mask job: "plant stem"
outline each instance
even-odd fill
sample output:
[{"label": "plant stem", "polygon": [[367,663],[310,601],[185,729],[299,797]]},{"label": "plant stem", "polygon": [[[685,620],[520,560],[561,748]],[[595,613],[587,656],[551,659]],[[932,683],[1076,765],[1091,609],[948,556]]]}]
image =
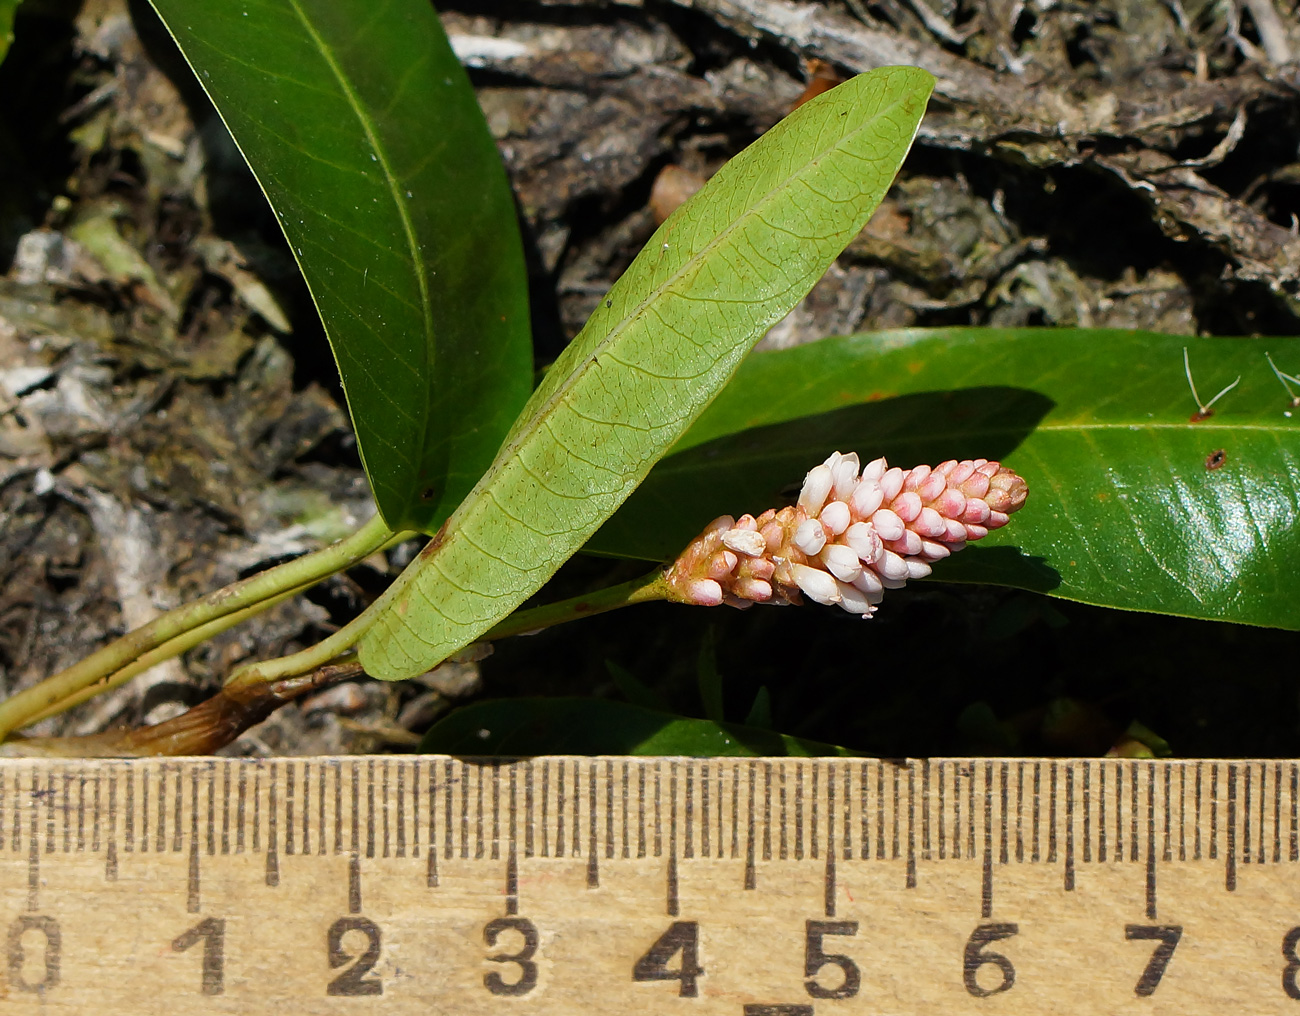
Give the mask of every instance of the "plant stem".
[{"label": "plant stem", "polygon": [[580,596],[526,610],[516,612],[499,623],[482,636],[482,641],[535,632],[555,625],[634,604],[666,599],[669,591],[664,579],[662,568],[633,580]]},{"label": "plant stem", "polygon": [[[240,613],[242,620],[266,609],[292,592],[298,592],[351,565],[395,541],[415,534],[393,534],[377,514],[355,533],[329,546],[252,576],[159,616],[148,624],[125,635],[68,668],[0,703],[0,740],[37,717],[53,714],[48,711],[79,693],[113,677],[139,659],[222,618]],[[196,643],[191,642],[165,655],[152,657],[155,664]],[[210,635],[222,628],[212,628]]]},{"label": "plant stem", "polygon": [[[669,590],[659,569],[648,575],[588,594],[516,613],[500,622],[481,637],[480,642],[536,631],[561,623],[637,603],[666,599]],[[368,609],[321,643],[291,655],[248,665],[233,673],[225,686],[241,688],[304,674],[331,663],[341,654],[352,648],[373,620]]]}]

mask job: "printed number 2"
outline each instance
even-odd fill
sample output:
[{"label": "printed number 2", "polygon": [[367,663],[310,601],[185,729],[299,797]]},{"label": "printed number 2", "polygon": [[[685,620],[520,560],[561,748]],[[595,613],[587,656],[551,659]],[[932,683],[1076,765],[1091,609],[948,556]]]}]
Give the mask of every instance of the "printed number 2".
[{"label": "printed number 2", "polygon": [[[697,978],[706,972],[699,966],[698,953],[698,923],[693,921],[679,921],[673,923],[669,928],[633,966],[633,981],[680,980],[679,997],[698,997]],[[681,952],[681,964],[678,970],[668,970],[667,963],[677,952]]]},{"label": "printed number 2", "polygon": [[1126,925],[1125,936],[1128,941],[1143,940],[1150,940],[1159,942],[1135,987],[1135,994],[1140,997],[1152,996],[1158,986],[1182,934],[1182,926],[1156,926]]},{"label": "printed number 2", "polygon": [[381,930],[373,921],[361,916],[351,916],[336,920],[329,929],[327,939],[329,965],[333,970],[352,962],[353,957],[343,950],[343,937],[350,931],[360,932],[367,938],[367,947],[355,964],[346,969],[330,982],[327,988],[327,994],[333,996],[370,996],[383,994],[383,987],[381,979],[365,977],[379,959],[381,948]]}]

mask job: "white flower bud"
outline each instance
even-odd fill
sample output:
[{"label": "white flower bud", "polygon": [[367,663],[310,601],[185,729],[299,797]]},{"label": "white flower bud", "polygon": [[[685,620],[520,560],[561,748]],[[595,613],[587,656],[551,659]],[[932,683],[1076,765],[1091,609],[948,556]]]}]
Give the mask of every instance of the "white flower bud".
[{"label": "white flower bud", "polygon": [[871,523],[879,534],[882,540],[893,540],[901,538],[906,528],[901,518],[891,510],[881,508],[871,515]]},{"label": "white flower bud", "polygon": [[839,602],[840,595],[836,581],[830,574],[823,570],[792,563],[790,569],[795,582],[801,591],[816,602],[828,605]]},{"label": "white flower bud", "polygon": [[811,516],[816,516],[821,510],[833,486],[833,475],[831,469],[824,464],[815,467],[807,474],[797,503]]},{"label": "white flower bud", "polygon": [[880,559],[873,567],[880,576],[886,587],[890,589],[889,581],[905,581],[908,576],[907,562],[899,555],[886,549],[882,554]]},{"label": "white flower bud", "polygon": [[858,456],[854,453],[850,453],[841,457],[839,461],[832,467],[834,491],[836,497],[842,500],[847,498],[858,482],[859,464]]},{"label": "white flower bud", "polygon": [[766,540],[761,534],[754,530],[736,528],[729,530],[722,535],[722,544],[730,550],[748,557],[756,557],[762,555],[766,550]]},{"label": "white flower bud", "polygon": [[862,470],[861,475],[863,480],[871,480],[878,483],[888,468],[886,458],[882,457],[868,463]]},{"label": "white flower bud", "polygon": [[913,557],[906,560],[908,575],[908,579],[917,579],[925,577],[931,574],[932,570],[929,564],[917,558]]},{"label": "white flower bud", "polygon": [[838,579],[845,582],[850,582],[862,571],[862,565],[857,555],[850,547],[838,544],[828,544],[822,551],[819,558],[829,571]]},{"label": "white flower bud", "polygon": [[806,555],[813,557],[820,553],[826,542],[826,534],[821,522],[816,519],[807,519],[797,527],[793,539],[795,546]]},{"label": "white flower bud", "polygon": [[869,618],[876,609],[866,595],[849,583],[838,582],[837,587],[841,597],[839,606],[848,612],[861,615],[865,618]]},{"label": "white flower bud", "polygon": [[879,509],[883,501],[883,494],[878,481],[870,479],[862,479],[854,489],[849,498],[849,504],[854,514],[859,518],[869,518],[875,511]]},{"label": "white flower bud", "polygon": [[844,532],[853,521],[849,507],[843,500],[833,500],[825,505],[819,516],[819,520],[832,536],[837,536]]},{"label": "white flower bud", "polygon": [[857,555],[859,559],[865,563],[870,564],[877,560],[882,549],[882,540],[870,523],[858,522],[850,526],[844,535],[844,541]]}]

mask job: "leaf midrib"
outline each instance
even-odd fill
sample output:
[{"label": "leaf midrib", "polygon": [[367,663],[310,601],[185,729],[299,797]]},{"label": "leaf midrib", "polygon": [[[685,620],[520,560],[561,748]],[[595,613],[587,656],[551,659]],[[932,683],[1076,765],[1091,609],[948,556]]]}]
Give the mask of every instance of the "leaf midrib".
[{"label": "leaf midrib", "polygon": [[[518,450],[536,435],[540,422],[552,415],[556,407],[596,364],[601,353],[607,352],[610,346],[639,320],[647,308],[656,302],[685,274],[723,244],[742,224],[746,224],[778,195],[806,173],[818,160],[906,102],[909,96],[903,96],[878,111],[876,115],[853,131],[841,135],[836,142],[802,162],[799,170],[772,186],[764,196],[721,231],[708,243],[686,261],[609,330],[576,367],[520,429],[518,435],[498,453],[496,461],[476,487],[476,491],[487,486],[506,464],[517,456]],[[474,503],[472,493],[465,503]],[[640,368],[625,363],[631,370]]]},{"label": "leaf midrib", "polygon": [[[299,0],[288,0],[292,9],[333,75],[344,97],[357,119],[376,158],[376,163],[381,169],[402,228],[418,290],[423,327],[426,376],[432,376],[435,365],[431,361],[431,345],[429,340],[433,333],[432,301],[429,294],[426,267],[417,238],[414,224],[406,206],[402,200],[397,176],[390,163],[388,153],[341,66],[333,57],[332,51],[314,27],[302,8]],[[418,421],[419,437],[416,447],[423,449],[427,438],[429,423],[428,414],[423,414]]]}]

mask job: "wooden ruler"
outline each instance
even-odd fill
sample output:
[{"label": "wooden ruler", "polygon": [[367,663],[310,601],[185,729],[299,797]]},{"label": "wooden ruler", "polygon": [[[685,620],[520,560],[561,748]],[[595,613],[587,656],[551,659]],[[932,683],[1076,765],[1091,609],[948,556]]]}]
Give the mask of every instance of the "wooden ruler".
[{"label": "wooden ruler", "polygon": [[514,762],[392,756],[264,760],[0,762],[0,1010],[102,1014],[271,1013],[724,1013],[730,1016],[939,1013],[1300,1013],[1300,763],[1283,761],[697,759],[545,758]]}]

